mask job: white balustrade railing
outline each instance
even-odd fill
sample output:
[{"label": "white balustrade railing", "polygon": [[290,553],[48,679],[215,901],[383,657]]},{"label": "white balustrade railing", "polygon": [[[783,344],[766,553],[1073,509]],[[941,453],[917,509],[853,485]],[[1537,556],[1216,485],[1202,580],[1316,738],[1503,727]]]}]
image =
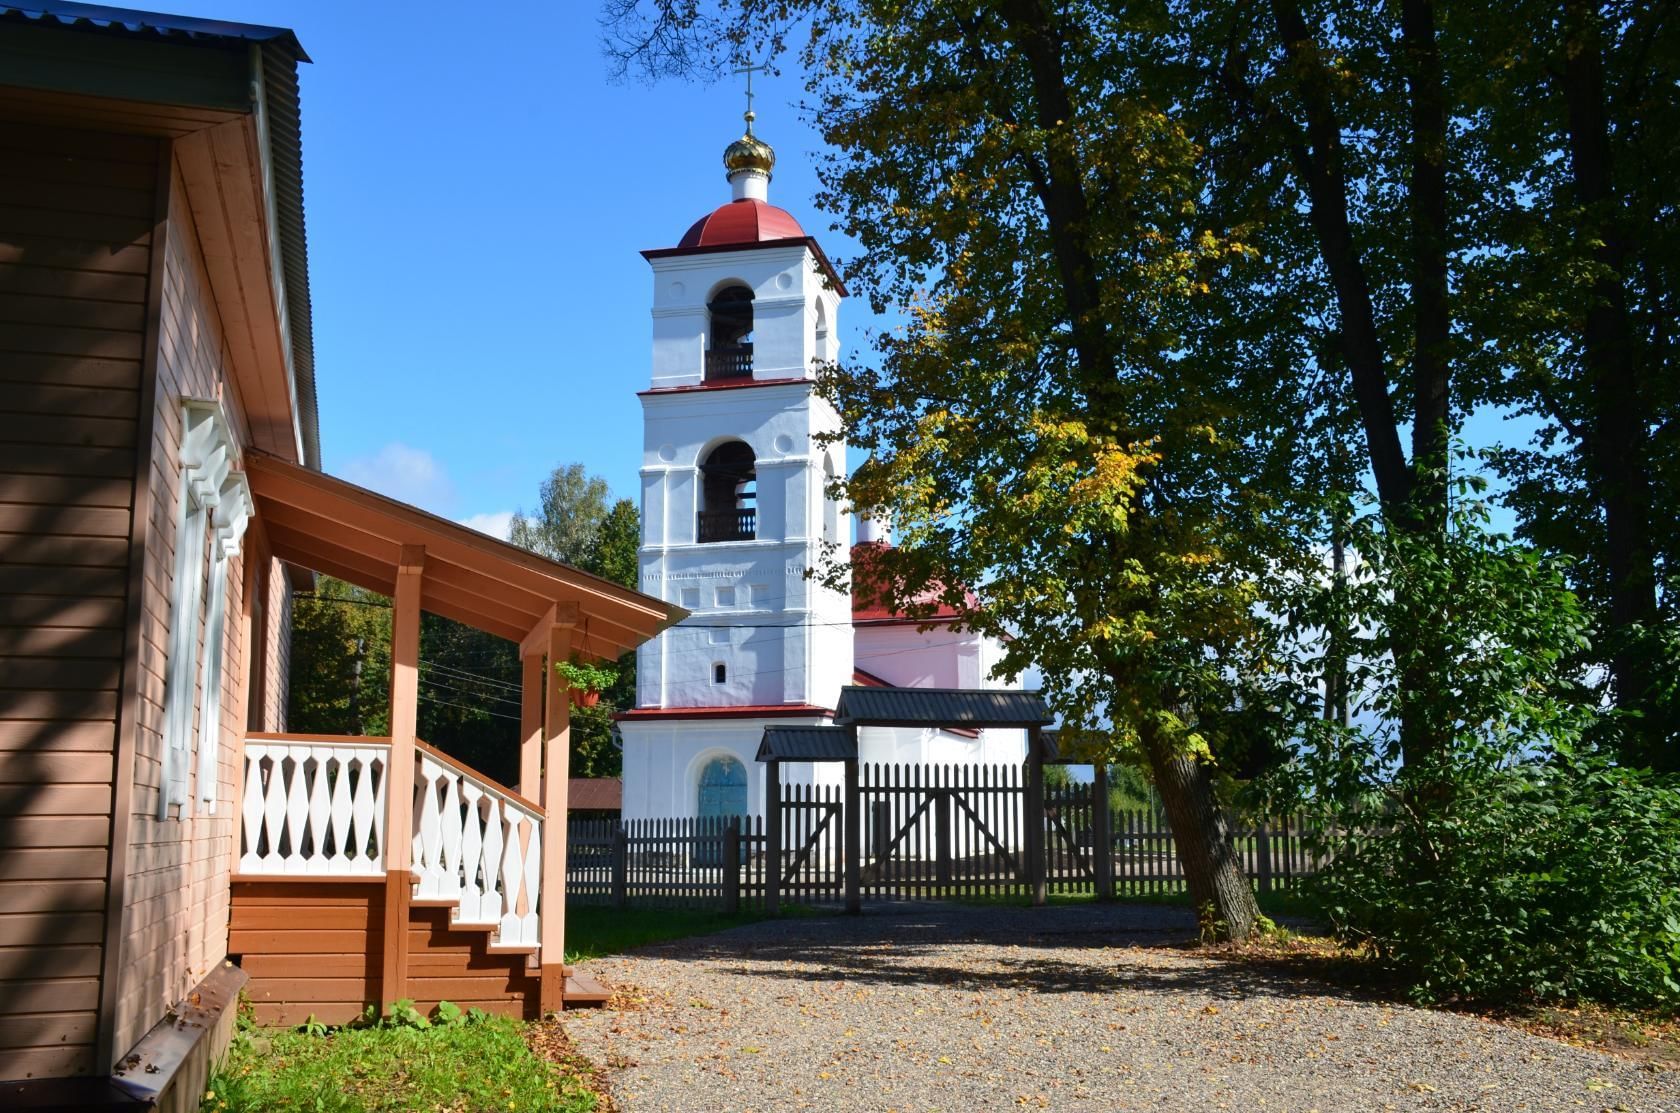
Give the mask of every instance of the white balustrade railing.
[{"label": "white balustrade railing", "polygon": [[250,875],[383,877],[385,866],[386,787],[390,755],[389,743],[359,738],[332,740],[247,738],[244,749],[244,785],[242,797],[240,873]]},{"label": "white balustrade railing", "polygon": [[460,906],[454,922],[460,925],[495,928],[497,945],[536,948],[540,943],[539,928],[543,813],[499,788],[421,748],[416,771],[412,867],[417,879],[415,899],[454,901]]}]

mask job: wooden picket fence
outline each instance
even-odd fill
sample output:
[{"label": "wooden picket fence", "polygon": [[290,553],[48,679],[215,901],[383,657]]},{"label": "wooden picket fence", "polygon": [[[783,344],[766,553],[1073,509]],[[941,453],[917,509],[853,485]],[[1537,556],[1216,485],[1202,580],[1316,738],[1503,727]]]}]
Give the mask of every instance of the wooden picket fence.
[{"label": "wooden picket fence", "polygon": [[[1090,783],[1041,788],[1037,795],[1019,766],[863,766],[858,771],[859,840],[858,884],[863,898],[874,900],[1018,898],[1032,894],[1040,883],[1046,893],[1168,897],[1187,890],[1173,835],[1158,812],[1108,808]],[[567,898],[569,902],[629,907],[777,908],[782,903],[825,905],[845,900],[845,799],[839,786],[782,785],[779,824],[762,817],[571,821],[568,839]],[[1246,874],[1261,893],[1293,887],[1317,868],[1303,825],[1298,817],[1285,817],[1234,832],[1234,844]],[[771,853],[771,830],[780,831],[780,853]]]},{"label": "wooden picket fence", "polygon": [[632,820],[572,820],[568,828],[567,902],[646,907],[717,907],[733,912],[744,900],[762,902],[766,861],[764,823],[761,817],[730,819],[706,817]]}]

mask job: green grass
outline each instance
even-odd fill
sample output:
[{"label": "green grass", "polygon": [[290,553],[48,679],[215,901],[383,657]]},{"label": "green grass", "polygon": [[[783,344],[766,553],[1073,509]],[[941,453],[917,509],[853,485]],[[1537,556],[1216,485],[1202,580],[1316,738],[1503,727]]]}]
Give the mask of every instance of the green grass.
[{"label": "green grass", "polygon": [[[762,913],[744,911],[733,916],[726,916],[716,911],[689,909],[614,908],[591,905],[569,905],[567,909],[565,962],[578,963],[651,943],[712,933],[765,918]],[[809,914],[805,909],[783,907],[783,916]]]},{"label": "green grass", "polygon": [[597,1107],[597,1098],[587,1085],[534,1054],[525,1041],[522,1024],[505,1018],[484,1017],[465,1023],[421,1029],[409,1027],[340,1028],[320,1035],[294,1031],[240,1031],[226,1059],[210,1078],[200,1113],[253,1113],[294,1110],[316,1113],[380,1113],[415,1110],[481,1111],[508,1110],[537,1113],[585,1113]]}]

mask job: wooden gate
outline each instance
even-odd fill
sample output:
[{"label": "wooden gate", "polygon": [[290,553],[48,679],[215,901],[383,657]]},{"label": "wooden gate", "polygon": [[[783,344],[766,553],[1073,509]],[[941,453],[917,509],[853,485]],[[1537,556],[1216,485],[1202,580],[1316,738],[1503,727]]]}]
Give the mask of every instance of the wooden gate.
[{"label": "wooden gate", "polygon": [[1048,892],[1069,892],[1086,891],[1098,884],[1098,855],[1102,844],[1109,841],[1098,828],[1092,783],[1066,783],[1055,787],[1046,787],[1044,797],[1044,873]]},{"label": "wooden gate", "polygon": [[779,833],[782,847],[779,893],[782,899],[803,903],[839,902],[844,898],[844,844],[843,805],[840,786],[786,784],[781,787],[779,824],[775,828]]},{"label": "wooden gate", "polygon": [[1025,792],[1021,767],[1011,765],[861,765],[858,792],[862,824],[861,895],[870,899],[937,899],[953,896],[1018,895],[1028,885]]}]

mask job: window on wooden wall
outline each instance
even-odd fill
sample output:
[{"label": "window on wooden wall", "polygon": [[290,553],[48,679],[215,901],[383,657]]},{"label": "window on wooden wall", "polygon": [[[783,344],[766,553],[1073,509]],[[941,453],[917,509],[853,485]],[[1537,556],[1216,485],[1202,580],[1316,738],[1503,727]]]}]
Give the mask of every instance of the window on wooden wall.
[{"label": "window on wooden wall", "polygon": [[[183,412],[175,556],[171,587],[165,689],[162,765],[157,818],[168,818],[170,806],[188,807],[195,724],[200,736],[200,798],[213,808],[215,796],[215,764],[219,741],[221,665],[225,619],[227,561],[236,552],[252,507],[244,476],[231,470],[236,451],[225,419],[214,402],[186,401]],[[204,692],[203,716],[197,716],[199,690]],[[209,784],[203,784],[207,748],[210,773]],[[207,623],[203,621],[206,593],[211,604]],[[198,653],[202,626],[204,654]]]}]

